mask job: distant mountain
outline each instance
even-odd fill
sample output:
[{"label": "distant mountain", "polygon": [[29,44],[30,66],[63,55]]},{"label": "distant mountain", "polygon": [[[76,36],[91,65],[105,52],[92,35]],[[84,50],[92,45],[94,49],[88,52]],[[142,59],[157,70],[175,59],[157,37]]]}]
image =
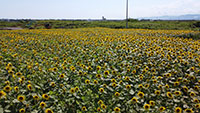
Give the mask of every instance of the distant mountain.
[{"label": "distant mountain", "polygon": [[164,16],[152,17],[148,17],[138,18],[141,19],[145,19],[158,20],[200,20],[200,14],[185,14],[187,15],[173,16]]}]

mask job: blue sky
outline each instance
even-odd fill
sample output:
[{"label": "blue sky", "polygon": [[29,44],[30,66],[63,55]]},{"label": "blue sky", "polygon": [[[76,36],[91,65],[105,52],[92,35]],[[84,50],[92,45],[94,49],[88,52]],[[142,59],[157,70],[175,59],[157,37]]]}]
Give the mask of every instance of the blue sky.
[{"label": "blue sky", "polygon": [[[33,19],[51,19],[49,18],[58,19],[99,19],[103,16],[108,19],[121,19],[125,18],[125,12],[126,0],[0,0],[0,18],[9,18],[20,19],[24,18],[28,19],[32,18]],[[129,17],[131,18],[146,17],[156,16],[171,15],[194,14],[200,14],[200,0],[129,0]]]}]

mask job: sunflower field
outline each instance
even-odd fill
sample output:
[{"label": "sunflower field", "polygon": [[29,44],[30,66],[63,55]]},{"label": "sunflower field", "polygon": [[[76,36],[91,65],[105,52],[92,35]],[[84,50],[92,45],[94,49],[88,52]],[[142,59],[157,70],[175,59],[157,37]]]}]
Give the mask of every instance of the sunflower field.
[{"label": "sunflower field", "polygon": [[97,28],[83,28],[79,29],[53,29],[49,30],[45,29],[35,30],[0,30],[0,112],[11,113],[95,113],[99,112],[106,113],[161,113],[198,113],[200,110],[200,40],[177,37],[183,35],[196,34],[200,31],[174,30],[155,30],[133,29],[119,29]]}]

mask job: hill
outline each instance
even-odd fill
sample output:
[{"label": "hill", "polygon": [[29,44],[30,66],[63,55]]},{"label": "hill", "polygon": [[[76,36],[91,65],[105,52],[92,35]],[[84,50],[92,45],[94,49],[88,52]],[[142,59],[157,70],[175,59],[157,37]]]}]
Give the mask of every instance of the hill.
[{"label": "hill", "polygon": [[144,19],[157,20],[200,20],[200,14],[185,14],[187,15],[173,16],[162,16],[154,17],[150,17],[138,18],[140,19]]}]

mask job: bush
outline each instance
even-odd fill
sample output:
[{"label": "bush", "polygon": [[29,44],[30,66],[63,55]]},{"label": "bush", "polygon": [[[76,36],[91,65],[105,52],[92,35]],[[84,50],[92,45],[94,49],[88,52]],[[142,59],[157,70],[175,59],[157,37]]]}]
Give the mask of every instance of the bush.
[{"label": "bush", "polygon": [[200,29],[200,22],[197,22],[193,24],[195,27],[199,27]]},{"label": "bush", "polygon": [[52,25],[51,27],[51,24],[48,23],[43,26],[47,29],[51,29]]}]

